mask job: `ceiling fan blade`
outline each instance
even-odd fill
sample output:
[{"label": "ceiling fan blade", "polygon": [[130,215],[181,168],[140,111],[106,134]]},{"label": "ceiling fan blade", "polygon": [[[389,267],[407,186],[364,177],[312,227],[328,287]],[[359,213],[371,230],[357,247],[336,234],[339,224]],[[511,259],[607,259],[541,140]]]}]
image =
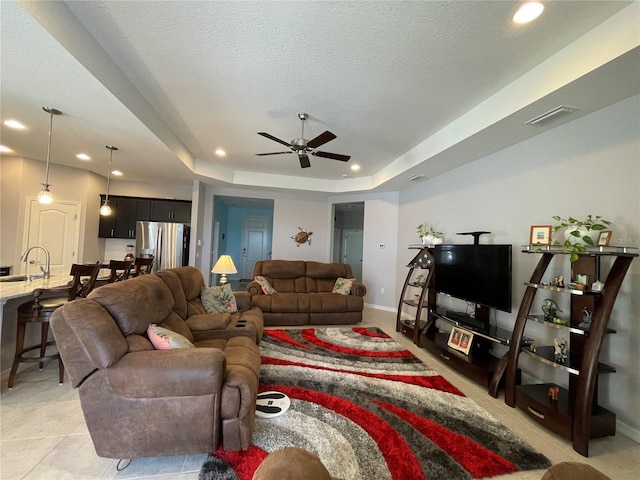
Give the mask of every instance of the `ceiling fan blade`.
[{"label": "ceiling fan blade", "polygon": [[289,143],[271,135],[265,132],[258,132],[258,134],[272,140],[289,147],[291,147],[291,143],[290,145]]},{"label": "ceiling fan blade", "polygon": [[347,155],[344,155],[326,152],[318,151],[312,152],[313,155],[321,157],[332,159],[344,162],[348,162],[349,161],[351,157]]},{"label": "ceiling fan blade", "polygon": [[338,137],[329,131],[325,131],[325,132],[319,135],[313,139],[308,142],[307,147],[310,148],[316,148]]},{"label": "ceiling fan blade", "polygon": [[283,152],[279,152],[261,153],[256,154],[254,155],[261,156],[273,155],[286,154],[290,154],[294,152],[290,151],[281,151]]},{"label": "ceiling fan blade", "polygon": [[304,154],[299,154],[299,160],[301,168],[308,168],[311,166],[310,163],[308,155]]}]

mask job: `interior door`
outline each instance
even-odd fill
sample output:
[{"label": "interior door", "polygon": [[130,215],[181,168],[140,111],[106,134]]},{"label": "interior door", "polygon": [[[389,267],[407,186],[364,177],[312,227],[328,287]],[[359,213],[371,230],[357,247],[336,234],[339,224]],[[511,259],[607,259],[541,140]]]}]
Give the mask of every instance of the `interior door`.
[{"label": "interior door", "polygon": [[[23,243],[23,253],[30,246],[44,246],[50,253],[50,263],[51,273],[69,273],[72,264],[76,262],[79,238],[79,222],[80,204],[76,202],[67,202],[61,201],[46,205],[41,204],[34,198],[28,198],[25,232],[25,237]],[[39,269],[35,265],[45,265],[45,256],[41,249],[36,249],[29,256],[30,264],[25,272],[25,266],[21,266],[23,273],[34,274],[39,273]]]},{"label": "interior door", "polygon": [[248,217],[244,217],[243,228],[242,264],[241,271],[241,279],[252,279],[254,266],[256,262],[270,257],[270,252],[268,252],[270,224],[269,217]]},{"label": "interior door", "polygon": [[362,281],[362,267],[363,245],[363,230],[351,230],[345,229],[343,233],[343,263],[347,263],[351,266],[354,277],[360,282]]}]

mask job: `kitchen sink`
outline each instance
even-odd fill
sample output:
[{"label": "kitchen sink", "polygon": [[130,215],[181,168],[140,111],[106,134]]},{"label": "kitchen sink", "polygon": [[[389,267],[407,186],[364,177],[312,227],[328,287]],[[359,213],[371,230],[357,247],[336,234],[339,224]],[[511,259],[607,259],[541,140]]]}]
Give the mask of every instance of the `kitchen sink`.
[{"label": "kitchen sink", "polygon": [[15,275],[11,276],[4,276],[0,277],[0,282],[18,282],[27,281],[28,277],[25,275]]}]

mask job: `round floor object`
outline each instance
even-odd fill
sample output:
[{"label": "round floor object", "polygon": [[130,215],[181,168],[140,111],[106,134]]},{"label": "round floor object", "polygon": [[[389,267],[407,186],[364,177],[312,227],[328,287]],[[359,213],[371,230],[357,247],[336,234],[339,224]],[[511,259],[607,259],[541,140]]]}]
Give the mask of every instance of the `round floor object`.
[{"label": "round floor object", "polygon": [[273,418],[283,414],[290,408],[290,400],[288,396],[280,392],[274,391],[265,391],[257,395],[255,415],[260,418]]}]

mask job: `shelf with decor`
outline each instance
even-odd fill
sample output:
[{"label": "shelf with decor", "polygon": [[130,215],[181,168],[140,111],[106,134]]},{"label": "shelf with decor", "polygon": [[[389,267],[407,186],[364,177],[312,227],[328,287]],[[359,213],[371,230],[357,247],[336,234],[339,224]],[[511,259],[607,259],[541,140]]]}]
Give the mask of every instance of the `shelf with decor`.
[{"label": "shelf with decor", "polygon": [[[412,339],[417,345],[419,341],[419,332],[433,320],[430,313],[435,303],[435,293],[432,288],[433,274],[433,258],[431,252],[431,248],[419,245],[410,245],[409,250],[420,250],[407,265],[409,269],[401,292],[396,321],[396,331],[400,332]],[[405,309],[412,310],[409,319],[405,315]],[[423,319],[423,312],[427,313]]]},{"label": "shelf with decor", "polygon": [[[537,254],[541,256],[529,282],[525,283],[526,288],[519,310],[507,355],[505,402],[512,407],[517,406],[540,424],[566,438],[572,440],[574,450],[584,456],[588,456],[590,439],[615,435],[616,414],[598,404],[598,384],[600,375],[615,373],[616,368],[600,361],[599,354],[606,335],[615,334],[615,330],[608,326],[612,310],[621,285],[633,259],[638,256],[637,250],[626,247],[587,247],[571,263],[570,279],[587,278],[582,286],[572,281],[566,286],[543,282],[543,278],[552,259],[558,254],[568,260],[570,252],[555,246],[525,246],[522,251],[527,254]],[[520,353],[543,364],[566,372],[569,376],[566,388],[552,383],[519,385],[518,366]],[[567,325],[556,323],[555,313],[540,315],[530,313],[536,293],[544,290],[570,296],[570,310],[568,319],[559,319]],[[526,326],[529,321],[558,331],[554,345],[524,345],[522,341]],[[596,290],[591,286],[589,280],[599,282],[602,275],[601,260],[608,257],[613,260],[605,280]],[[568,344],[562,335],[568,335]]]}]

